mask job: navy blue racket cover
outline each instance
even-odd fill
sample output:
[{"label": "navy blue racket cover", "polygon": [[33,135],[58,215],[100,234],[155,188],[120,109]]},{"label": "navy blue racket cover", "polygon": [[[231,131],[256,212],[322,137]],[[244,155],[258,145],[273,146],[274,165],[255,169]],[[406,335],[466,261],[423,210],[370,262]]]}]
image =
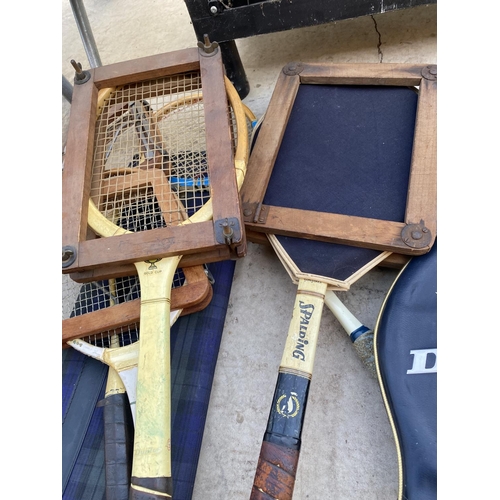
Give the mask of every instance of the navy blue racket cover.
[{"label": "navy blue racket cover", "polygon": [[400,273],[389,293],[380,314],[375,333],[376,355],[382,391],[384,395],[389,418],[394,426],[401,470],[399,499],[420,500],[435,500],[437,496],[437,241],[430,252],[422,256],[414,257]]}]

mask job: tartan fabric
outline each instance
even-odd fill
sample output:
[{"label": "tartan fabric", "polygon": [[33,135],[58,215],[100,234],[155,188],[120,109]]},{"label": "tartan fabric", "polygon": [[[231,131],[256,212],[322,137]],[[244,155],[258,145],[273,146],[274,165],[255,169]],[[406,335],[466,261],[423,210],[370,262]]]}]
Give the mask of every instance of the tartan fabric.
[{"label": "tartan fabric", "polygon": [[[172,469],[175,500],[191,500],[215,368],[224,324],[235,265],[235,261],[226,261],[208,265],[215,280],[212,302],[202,311],[180,318],[171,329],[171,343],[172,411]],[[67,484],[63,490],[63,500],[104,500],[105,494],[103,420],[102,408],[95,407],[77,458]],[[102,364],[73,350],[65,350],[63,356],[63,420],[70,407],[77,380],[86,362]],[[105,382],[102,385],[98,400],[103,399]]]},{"label": "tartan fabric", "polygon": [[[104,445],[103,434],[104,430],[103,409],[96,407],[97,402],[104,398],[104,391],[106,383],[107,367],[98,361],[72,349],[64,349],[63,354],[62,372],[63,384],[63,422],[62,445],[67,448],[63,450],[63,498],[70,499],[100,499],[105,497],[104,484]],[[93,387],[86,387],[89,381],[93,382]],[[82,404],[88,407],[82,410]],[[64,427],[65,422],[69,427]]]}]

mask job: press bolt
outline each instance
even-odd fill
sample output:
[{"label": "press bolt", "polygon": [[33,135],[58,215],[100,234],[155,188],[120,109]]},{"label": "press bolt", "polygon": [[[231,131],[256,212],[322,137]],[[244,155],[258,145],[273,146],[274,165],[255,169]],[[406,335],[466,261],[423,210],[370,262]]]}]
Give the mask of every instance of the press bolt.
[{"label": "press bolt", "polygon": [[437,68],[435,67],[430,67],[429,69],[429,73],[432,75],[437,75]]},{"label": "press bolt", "polygon": [[252,210],[250,209],[245,209],[243,212],[244,216],[250,216],[252,214]]},{"label": "press bolt", "polygon": [[225,222],[222,224],[223,228],[223,234],[227,237],[229,237],[233,235],[233,231],[232,229],[227,222]]},{"label": "press bolt", "polygon": [[83,71],[81,63],[77,63],[75,60],[71,60],[72,65],[75,70],[75,82],[78,83],[83,83],[88,79],[89,75],[88,73]]},{"label": "press bolt", "polygon": [[77,74],[81,74],[83,72],[81,64],[76,62],[75,60],[72,60],[70,61]]},{"label": "press bolt", "polygon": [[71,257],[73,257],[74,253],[72,250],[68,249],[62,251],[62,261],[65,262],[69,260],[70,260]]},{"label": "press bolt", "polygon": [[418,231],[419,230],[415,230],[413,231],[412,231],[411,235],[414,240],[418,240],[422,238],[422,232]]},{"label": "press bolt", "polygon": [[218,10],[216,6],[211,6],[210,9],[211,14],[217,14],[218,12]]}]

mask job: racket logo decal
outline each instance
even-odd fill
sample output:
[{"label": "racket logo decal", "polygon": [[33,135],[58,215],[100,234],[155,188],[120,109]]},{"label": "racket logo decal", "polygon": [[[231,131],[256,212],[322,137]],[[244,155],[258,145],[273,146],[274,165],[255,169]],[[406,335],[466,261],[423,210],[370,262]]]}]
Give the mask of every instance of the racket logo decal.
[{"label": "racket logo decal", "polygon": [[156,268],[156,264],[158,261],[159,263],[161,259],[152,259],[148,260],[145,260],[144,262],[149,265],[148,270],[143,274],[151,274],[151,272],[154,272],[161,273],[161,270],[158,270],[157,266]]},{"label": "racket logo decal", "polygon": [[409,355],[413,355],[413,363],[411,369],[407,370],[406,374],[418,374],[437,373],[437,349],[420,349],[418,350],[411,350]]},{"label": "racket logo decal", "polygon": [[313,304],[307,304],[302,301],[299,301],[300,315],[300,323],[299,330],[297,338],[297,343],[294,350],[292,354],[293,357],[302,361],[306,361],[305,349],[306,345],[310,342],[306,339],[307,333],[307,329],[314,311],[315,307]]},{"label": "racket logo decal", "polygon": [[276,403],[276,409],[279,414],[286,418],[291,418],[296,417],[299,412],[301,406],[296,392],[291,392],[289,396],[286,394],[282,394],[278,399]]}]

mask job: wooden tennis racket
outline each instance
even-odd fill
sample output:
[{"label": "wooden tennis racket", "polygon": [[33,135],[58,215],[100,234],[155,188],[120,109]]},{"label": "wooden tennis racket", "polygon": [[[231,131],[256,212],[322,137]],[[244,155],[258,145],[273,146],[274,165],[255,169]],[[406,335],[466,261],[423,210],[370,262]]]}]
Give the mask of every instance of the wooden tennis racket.
[{"label": "wooden tennis racket", "polygon": [[[96,124],[96,145],[93,163],[89,212],[98,222],[91,227],[99,236],[106,237],[171,225],[184,225],[209,220],[212,216],[210,192],[185,183],[182,190],[170,184],[169,177],[196,180],[209,176],[206,153],[203,106],[203,98],[187,75],[177,75],[153,82],[155,89],[148,94],[157,96],[144,103],[139,94],[132,101],[130,87],[103,92],[98,104],[99,115]],[[180,255],[134,263],[139,277],[141,293],[140,332],[137,383],[136,421],[130,498],[143,499],[158,496],[169,498],[173,495],[170,450],[170,361],[169,324],[171,283],[181,257]],[[237,185],[242,186],[248,154],[248,135],[245,115],[236,91],[226,78],[226,88],[234,123],[234,133],[238,138],[235,159]],[[176,93],[157,90],[163,84],[170,90],[175,87]]]},{"label": "wooden tennis racket", "polygon": [[[270,235],[270,240],[281,261],[290,262],[292,255],[298,262],[297,266],[285,266],[288,271],[295,269],[294,280],[298,286],[291,320],[280,365],[266,430],[264,435],[251,494],[251,500],[276,499],[292,499],[301,446],[301,437],[315,357],[323,306],[326,301],[352,341],[356,341],[358,333],[363,347],[360,358],[370,367],[373,361],[372,332],[359,321],[342,303],[331,290],[342,290],[342,279],[356,275],[361,276],[376,265],[379,252],[360,248],[347,251],[342,245],[295,238]],[[307,260],[315,261],[319,258],[324,258],[333,265],[324,264],[323,275],[318,274],[318,268],[307,268]],[[302,262],[297,254],[302,256]]]},{"label": "wooden tennis racket", "polygon": [[[100,404],[103,408],[106,488],[106,498],[110,500],[128,498],[132,460],[133,427],[135,414],[139,329],[139,318],[130,318],[127,314],[119,316],[123,324],[110,323],[106,312],[111,308],[116,308],[119,304],[126,305],[139,300],[140,288],[137,276],[128,277],[87,283],[82,285],[72,312],[72,318],[63,320],[63,335],[80,336],[66,344],[85,354],[108,365],[109,369],[104,399]],[[181,316],[201,310],[208,305],[212,296],[212,290],[202,266],[196,266],[195,270],[190,268],[186,275],[192,277],[200,269],[208,285],[207,292],[199,292],[204,289],[195,285],[191,290],[190,301],[185,300],[186,309],[173,308],[170,315],[170,326]],[[173,291],[182,287],[189,290],[183,270],[178,269],[172,284]],[[96,333],[99,318],[103,318],[102,325],[113,325],[112,331],[105,328]],[[82,331],[84,325],[88,325],[87,331],[93,332],[85,337]],[[90,322],[84,321],[92,315]],[[79,322],[71,322],[76,318]]]},{"label": "wooden tennis racket", "polygon": [[[111,330],[105,330],[87,337],[70,340],[68,344],[77,350],[108,365],[108,375],[104,399],[98,403],[103,407],[104,433],[104,454],[106,498],[110,500],[127,498],[130,485],[130,478],[132,462],[133,424],[135,417],[136,387],[139,333],[137,324],[130,324]],[[83,285],[74,307],[73,317],[81,318],[132,300],[138,296],[139,284],[136,277],[87,283]],[[171,323],[175,321],[179,315],[179,310],[171,312]]]},{"label": "wooden tennis racket", "polygon": [[[262,201],[262,206],[330,214],[343,214],[356,217],[398,221],[404,221],[413,139],[417,96],[411,89],[325,85],[313,85],[299,85],[276,156],[267,155],[266,144],[276,136],[271,126],[280,106],[269,109],[255,144],[249,166],[251,172],[255,161],[270,162],[273,167]],[[291,321],[279,369],[278,377],[261,449],[251,495],[252,500],[274,499],[287,500],[292,499],[300,451],[302,432],[323,306],[329,290],[348,290],[350,285],[391,254],[369,249],[282,235],[268,235],[273,248],[298,287]],[[368,347],[371,334],[365,331]],[[340,305],[329,300],[334,310]],[[346,325],[348,334],[354,325]]]}]

